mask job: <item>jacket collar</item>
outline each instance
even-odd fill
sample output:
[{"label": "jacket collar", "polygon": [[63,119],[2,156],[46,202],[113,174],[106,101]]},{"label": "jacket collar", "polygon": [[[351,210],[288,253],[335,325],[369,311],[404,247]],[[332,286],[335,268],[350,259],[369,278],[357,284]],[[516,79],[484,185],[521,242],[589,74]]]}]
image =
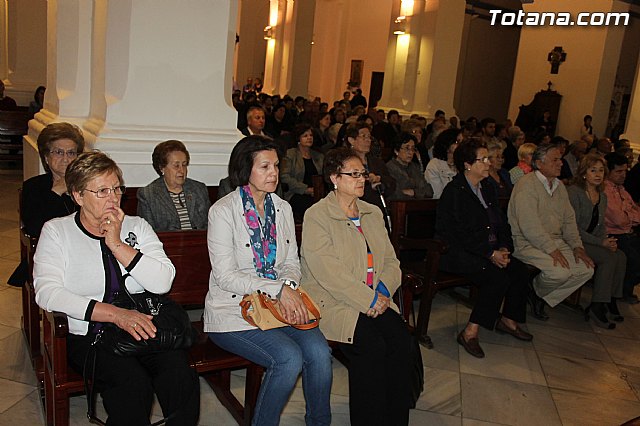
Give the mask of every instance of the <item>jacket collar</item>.
[{"label": "jacket collar", "polygon": [[[345,214],[338,202],[336,196],[335,191],[332,191],[323,199],[326,204],[329,215],[332,219],[339,220],[350,220]],[[368,214],[373,213],[373,209],[377,207],[361,200],[357,198],[356,203],[361,217]]]}]

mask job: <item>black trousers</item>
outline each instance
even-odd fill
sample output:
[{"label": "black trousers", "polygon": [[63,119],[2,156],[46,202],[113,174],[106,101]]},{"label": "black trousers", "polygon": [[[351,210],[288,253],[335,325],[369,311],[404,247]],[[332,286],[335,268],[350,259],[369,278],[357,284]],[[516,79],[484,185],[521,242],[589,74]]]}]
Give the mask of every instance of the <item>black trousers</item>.
[{"label": "black trousers", "polygon": [[409,390],[410,384],[409,375],[410,367],[409,363],[410,337],[406,326],[399,314],[389,308],[381,315],[374,319],[360,313],[356,327],[352,344],[340,344],[340,349],[349,361],[349,396],[350,418],[351,426],[394,426],[407,425],[409,420]]},{"label": "black trousers", "polygon": [[477,299],[474,305],[469,321],[493,331],[493,329],[498,318],[501,305],[504,299],[502,315],[517,322],[522,323],[526,322],[527,282],[530,278],[526,265],[512,256],[510,262],[505,269],[499,268],[487,259],[483,269],[472,274],[462,274],[477,285],[479,289]]},{"label": "black trousers", "polygon": [[[177,350],[136,357],[123,357],[111,354],[98,348],[97,350],[94,380],[96,391],[101,393],[104,406],[108,416],[107,424],[122,426],[126,425],[137,426],[149,424],[154,391],[155,392],[165,417],[176,413],[167,423],[167,425],[198,425],[200,400],[198,375],[189,365],[187,351]],[[85,360],[93,338],[92,334],[85,336],[70,335],[66,338],[69,364],[73,369],[82,374]]]}]

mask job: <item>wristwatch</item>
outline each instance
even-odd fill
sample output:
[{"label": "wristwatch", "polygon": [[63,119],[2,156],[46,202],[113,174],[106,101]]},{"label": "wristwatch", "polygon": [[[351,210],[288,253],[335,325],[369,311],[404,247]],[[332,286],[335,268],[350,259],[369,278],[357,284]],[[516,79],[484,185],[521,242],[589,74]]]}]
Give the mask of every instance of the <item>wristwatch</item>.
[{"label": "wristwatch", "polygon": [[299,284],[292,280],[287,279],[283,279],[283,284],[289,286],[292,290],[296,290],[299,288]]}]

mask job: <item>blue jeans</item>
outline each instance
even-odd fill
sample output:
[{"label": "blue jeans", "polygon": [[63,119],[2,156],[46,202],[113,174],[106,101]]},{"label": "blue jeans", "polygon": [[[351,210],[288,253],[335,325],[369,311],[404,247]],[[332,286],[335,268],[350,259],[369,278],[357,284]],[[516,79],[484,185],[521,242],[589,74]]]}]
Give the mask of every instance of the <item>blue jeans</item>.
[{"label": "blue jeans", "polygon": [[252,424],[262,426],[279,424],[280,416],[301,371],[303,388],[306,402],[306,412],[305,419],[306,425],[331,425],[330,396],[332,377],[331,353],[326,340],[319,328],[308,330],[299,330],[292,327],[284,327],[265,331],[259,329],[233,332],[208,333],[209,337],[215,344],[228,351],[239,355],[267,369],[261,385]]}]

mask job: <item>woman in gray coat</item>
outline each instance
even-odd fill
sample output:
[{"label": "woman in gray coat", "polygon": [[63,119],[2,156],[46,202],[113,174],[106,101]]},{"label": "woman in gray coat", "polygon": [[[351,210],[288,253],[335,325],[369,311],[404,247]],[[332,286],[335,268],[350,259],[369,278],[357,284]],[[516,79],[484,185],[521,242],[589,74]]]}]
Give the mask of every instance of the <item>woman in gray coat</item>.
[{"label": "woman in gray coat", "polygon": [[313,145],[313,131],[311,125],[304,123],[296,126],[294,130],[294,135],[298,147],[287,150],[285,158],[282,165],[280,178],[286,189],[284,197],[291,205],[296,220],[301,221],[305,212],[314,202],[313,194],[312,176],[322,174],[324,155],[311,149]]},{"label": "woman in gray coat", "polygon": [[138,203],[137,214],[147,220],[155,232],[164,231],[198,229],[207,229],[207,213],[211,204],[209,198],[207,187],[204,183],[187,178],[187,171],[190,159],[189,153],[182,142],[175,140],[170,140],[158,144],[153,151],[152,158],[153,167],[160,177],[155,180],[137,192]]},{"label": "woman in gray coat", "polygon": [[593,291],[591,305],[585,309],[586,318],[592,317],[597,325],[610,329],[615,328],[615,323],[611,323],[607,317],[607,307],[615,322],[623,321],[616,303],[616,298],[621,298],[623,283],[626,267],[626,256],[622,251],[617,249],[616,239],[607,236],[604,221],[605,214],[607,207],[607,198],[604,192],[604,180],[608,171],[603,158],[597,154],[587,154],[581,161],[576,174],[567,190],[570,201],[575,211],[576,221],[585,250],[595,263],[597,267],[593,278]]}]

